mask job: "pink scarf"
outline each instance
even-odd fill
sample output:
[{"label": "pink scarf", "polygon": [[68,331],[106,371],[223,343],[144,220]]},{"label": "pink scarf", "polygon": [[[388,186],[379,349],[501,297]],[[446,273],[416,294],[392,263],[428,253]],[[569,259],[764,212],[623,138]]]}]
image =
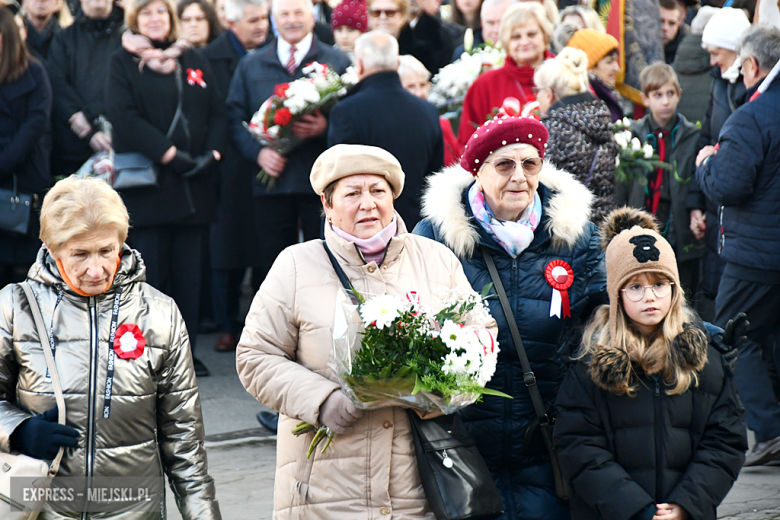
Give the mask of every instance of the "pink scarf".
[{"label": "pink scarf", "polygon": [[149,69],[160,74],[167,75],[172,73],[176,70],[177,60],[190,46],[189,42],[181,38],[165,49],[159,49],[154,46],[150,39],[145,36],[126,30],[122,36],[122,47],[130,53],[140,58],[139,65],[139,71],[143,71],[144,66],[148,65]]},{"label": "pink scarf", "polygon": [[366,262],[376,262],[378,265],[384,257],[385,251],[390,241],[397,233],[397,225],[395,215],[392,222],[372,237],[367,239],[361,239],[348,233],[332,224],[333,231],[342,238],[356,245],[362,254]]}]

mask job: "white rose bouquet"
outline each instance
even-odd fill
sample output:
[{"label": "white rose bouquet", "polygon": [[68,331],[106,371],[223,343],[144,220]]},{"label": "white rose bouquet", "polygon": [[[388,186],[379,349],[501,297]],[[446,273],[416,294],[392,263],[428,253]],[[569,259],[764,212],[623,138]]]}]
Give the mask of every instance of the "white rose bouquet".
[{"label": "white rose bouquet", "polygon": [[[436,294],[444,308],[435,314],[412,290],[405,299],[385,294],[366,299],[359,295],[351,299],[344,290],[340,291],[333,331],[333,346],[329,366],[340,382],[343,389],[361,409],[374,409],[393,406],[404,406],[426,412],[441,412],[448,414],[481,399],[481,395],[511,396],[485,387],[495,372],[498,353],[498,343],[486,326],[493,320],[484,302],[489,286],[480,294],[470,290],[443,289]],[[320,427],[309,450],[310,455],[317,443],[326,437],[331,440],[334,434],[325,426]],[[292,432],[297,435],[313,431],[314,427],[305,422],[299,424]]]},{"label": "white rose bouquet", "polygon": [[613,132],[615,141],[619,147],[615,175],[616,182],[631,186],[635,181],[645,186],[648,181],[648,174],[659,168],[671,170],[672,166],[666,162],[662,162],[651,145],[647,143],[643,146],[638,138],[633,136],[631,129],[631,119],[624,118],[613,123]]}]

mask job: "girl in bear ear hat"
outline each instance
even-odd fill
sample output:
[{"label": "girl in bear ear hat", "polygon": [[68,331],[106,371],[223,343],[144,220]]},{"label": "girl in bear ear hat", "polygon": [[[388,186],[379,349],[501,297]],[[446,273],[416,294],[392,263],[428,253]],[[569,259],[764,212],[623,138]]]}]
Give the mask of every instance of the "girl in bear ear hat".
[{"label": "girl in bear ear hat", "polygon": [[695,312],[686,304],[672,247],[659,233],[653,216],[643,211],[623,207],[610,213],[601,227],[610,303],[597,309],[586,327],[576,364],[569,370],[555,403],[559,413],[553,434],[561,468],[573,491],[570,503],[572,519],[647,520],[716,520],[716,509],[736,479],[744,461],[747,447],[746,422],[731,370]]}]

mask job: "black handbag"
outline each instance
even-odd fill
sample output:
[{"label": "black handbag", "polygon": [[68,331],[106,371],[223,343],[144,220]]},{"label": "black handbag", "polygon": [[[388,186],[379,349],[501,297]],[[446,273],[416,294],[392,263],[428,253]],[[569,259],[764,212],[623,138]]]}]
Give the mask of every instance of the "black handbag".
[{"label": "black handbag", "polygon": [[[421,482],[430,507],[438,520],[492,520],[504,514],[502,498],[482,456],[476,448],[476,444],[457,413],[424,420],[412,410],[407,410],[412,434]],[[338,277],[348,294],[352,294],[352,287],[346,274],[323,239],[323,245]]]},{"label": "black handbag", "polygon": [[[122,190],[158,186],[159,169],[153,160],[138,152],[116,153],[114,160],[115,172],[112,187],[118,190]],[[170,139],[182,115],[182,87],[181,68],[177,65],[175,73],[176,84],[178,95],[178,102],[177,109],[166,136]]]},{"label": "black handbag", "polygon": [[507,322],[522,366],[524,382],[528,389],[537,418],[539,429],[550,458],[556,489],[556,495],[563,500],[568,500],[570,493],[568,484],[562,475],[552,440],[552,434],[554,422],[547,413],[538,387],[536,383],[536,377],[531,369],[517,325],[516,321],[493,259],[485,246],[481,246],[482,253]]},{"label": "black handbag", "polygon": [[32,210],[37,209],[38,198],[38,194],[23,194],[18,192],[18,180],[16,174],[13,174],[13,190],[0,189],[0,230],[17,235],[27,235],[30,228],[30,224],[34,214]]}]

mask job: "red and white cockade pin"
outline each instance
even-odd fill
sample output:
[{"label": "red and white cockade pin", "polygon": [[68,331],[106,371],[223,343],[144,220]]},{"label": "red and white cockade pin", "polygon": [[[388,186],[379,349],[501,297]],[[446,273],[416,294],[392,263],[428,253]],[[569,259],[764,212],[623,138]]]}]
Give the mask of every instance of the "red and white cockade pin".
[{"label": "red and white cockade pin", "polygon": [[548,283],[553,289],[550,312],[550,317],[556,316],[561,319],[561,310],[563,310],[563,318],[571,318],[570,304],[568,290],[571,286],[573,282],[573,271],[570,265],[566,262],[562,260],[555,260],[546,265],[545,271],[545,278]]},{"label": "red and white cockade pin", "polygon": [[137,359],[143,354],[146,343],[146,341],[139,327],[134,324],[123,324],[117,329],[113,347],[116,354],[119,358],[126,359]]},{"label": "red and white cockade pin", "polygon": [[202,88],[206,88],[207,84],[203,79],[203,73],[201,69],[196,69],[188,68],[186,72],[187,72],[187,83],[192,86],[197,85],[201,86]]}]

